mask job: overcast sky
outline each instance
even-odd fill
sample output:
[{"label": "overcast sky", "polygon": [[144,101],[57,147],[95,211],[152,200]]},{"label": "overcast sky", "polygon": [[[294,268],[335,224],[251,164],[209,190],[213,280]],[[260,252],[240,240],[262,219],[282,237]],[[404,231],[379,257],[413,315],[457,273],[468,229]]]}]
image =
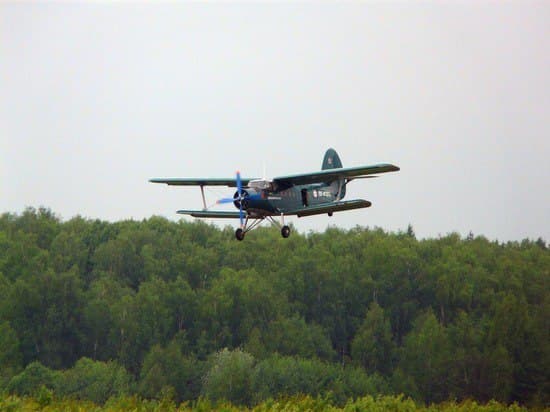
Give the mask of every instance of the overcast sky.
[{"label": "overcast sky", "polygon": [[[245,176],[261,176],[265,162],[268,177],[319,170],[325,150],[334,146],[346,167],[385,162],[399,165],[402,171],[350,184],[346,199],[365,198],[374,204],[369,209],[291,220],[300,231],[323,230],[330,224],[340,227],[379,226],[388,230],[405,229],[410,222],[419,237],[432,237],[452,232],[481,234],[501,241],[550,236],[550,2],[471,2],[265,3],[107,3],[0,3],[0,212],[21,212],[27,206],[47,206],[66,220],[77,215],[113,221],[126,218],[143,219],[155,214],[178,220],[177,208],[202,208],[199,188],[181,188],[147,183],[150,177],[227,177],[239,169]],[[231,194],[230,190],[217,189],[206,192],[210,200]]]}]

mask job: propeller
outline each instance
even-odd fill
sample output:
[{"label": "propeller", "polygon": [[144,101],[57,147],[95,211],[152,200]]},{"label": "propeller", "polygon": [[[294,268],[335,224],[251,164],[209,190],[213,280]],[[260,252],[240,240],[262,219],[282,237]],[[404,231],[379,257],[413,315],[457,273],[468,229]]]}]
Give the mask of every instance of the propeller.
[{"label": "propeller", "polygon": [[250,201],[262,200],[262,193],[255,193],[256,188],[252,187],[251,194],[247,191],[243,190],[243,186],[241,176],[239,170],[236,173],[236,184],[237,190],[232,198],[224,198],[220,199],[215,203],[220,204],[234,203],[235,207],[239,209],[239,216],[240,220],[241,228],[244,228],[244,219],[245,215],[244,212],[248,207]]},{"label": "propeller", "polygon": [[243,198],[242,183],[239,170],[238,172],[237,170],[236,175],[237,190],[239,201],[239,216],[241,228],[245,227],[244,226],[243,217],[244,219],[243,208]]},{"label": "propeller", "polygon": [[239,216],[241,228],[244,226],[244,221],[243,202],[244,198],[248,196],[248,193],[242,189],[242,182],[239,170],[236,173],[236,181],[237,191],[234,197],[230,198],[224,198],[220,199],[215,203],[222,204],[233,203],[237,206],[238,203],[239,212]]}]

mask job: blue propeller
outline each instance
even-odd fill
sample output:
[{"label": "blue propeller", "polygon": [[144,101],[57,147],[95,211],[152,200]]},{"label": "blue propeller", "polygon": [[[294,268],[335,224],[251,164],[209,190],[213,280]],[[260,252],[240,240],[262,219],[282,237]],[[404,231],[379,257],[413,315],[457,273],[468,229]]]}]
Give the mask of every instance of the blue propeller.
[{"label": "blue propeller", "polygon": [[244,220],[243,208],[242,183],[239,170],[238,172],[237,170],[236,175],[237,190],[239,201],[239,216],[241,228],[243,228],[244,224],[243,218]]},{"label": "blue propeller", "polygon": [[241,228],[244,228],[244,219],[245,215],[244,210],[246,210],[251,201],[255,201],[263,199],[262,194],[253,192],[250,194],[245,190],[243,190],[243,186],[241,176],[239,170],[236,173],[236,184],[237,190],[232,198],[224,198],[220,199],[215,203],[220,204],[234,203],[235,207],[239,208],[239,216]]},{"label": "blue propeller", "polygon": [[242,182],[239,170],[236,173],[236,180],[237,192],[233,198],[224,198],[220,199],[215,203],[221,204],[234,203],[238,202],[239,208],[239,216],[241,228],[244,226],[244,219],[243,202],[244,198],[249,195],[243,191],[242,186]]}]

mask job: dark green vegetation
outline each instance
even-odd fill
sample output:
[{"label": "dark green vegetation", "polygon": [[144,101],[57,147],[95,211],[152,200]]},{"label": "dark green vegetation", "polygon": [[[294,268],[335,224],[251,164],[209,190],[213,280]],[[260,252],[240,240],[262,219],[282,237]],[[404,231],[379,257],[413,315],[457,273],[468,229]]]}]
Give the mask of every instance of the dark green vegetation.
[{"label": "dark green vegetation", "polygon": [[172,222],[156,216],[144,221],[107,222],[77,218],[62,222],[48,210],[27,209],[22,215],[5,214],[0,217],[0,391],[20,395],[72,397],[103,403],[109,398],[125,395],[181,401],[204,397],[213,401],[225,399],[236,404],[254,405],[267,399],[300,394],[328,397],[339,406],[358,396],[403,393],[420,402],[441,402],[449,399],[512,402],[546,406],[550,401],[550,253],[543,240],[502,244],[471,236],[463,240],[456,233],[436,239],[417,241],[412,230],[398,234],[361,228],[345,231],[336,229],[282,239],[276,229],[262,229],[252,233],[246,243],[235,242],[232,228],[221,230],[203,223]]},{"label": "dark green vegetation", "polygon": [[212,402],[208,399],[201,398],[197,401],[187,402],[179,404],[168,398],[147,400],[134,396],[125,396],[112,398],[102,406],[83,400],[64,399],[58,400],[53,398],[48,391],[44,391],[36,398],[10,396],[0,397],[0,411],[13,411],[72,412],[76,411],[111,412],[131,411],[136,412],[180,412],[203,411],[235,412],[242,411],[264,412],[268,411],[297,412],[323,411],[332,412],[388,411],[397,412],[526,412],[530,410],[517,404],[507,405],[493,401],[484,404],[480,404],[474,401],[457,402],[448,402],[426,406],[420,405],[409,399],[405,399],[401,396],[380,396],[375,398],[371,396],[348,400],[343,406],[336,405],[329,397],[296,396],[277,400],[267,400],[250,408],[232,404],[225,401]]}]

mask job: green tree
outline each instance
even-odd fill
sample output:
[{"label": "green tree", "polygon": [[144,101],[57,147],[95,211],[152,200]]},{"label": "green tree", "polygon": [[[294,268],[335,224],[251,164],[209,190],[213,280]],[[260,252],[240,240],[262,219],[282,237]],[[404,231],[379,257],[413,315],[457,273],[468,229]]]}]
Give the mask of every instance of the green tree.
[{"label": "green tree", "polygon": [[239,349],[231,351],[227,349],[223,349],[212,356],[211,365],[204,378],[204,382],[202,391],[205,396],[213,400],[219,400],[224,399],[240,405],[247,405],[251,403],[252,393],[251,387],[252,381],[252,374],[255,360],[253,356]]},{"label": "green tree", "polygon": [[352,359],[365,368],[370,373],[377,372],[383,374],[389,374],[392,369],[392,356],[394,348],[389,321],[385,318],[383,309],[374,301],[370,306],[365,319],[356,334],[351,345],[351,351]]},{"label": "green tree", "polygon": [[5,387],[10,378],[11,378],[22,369],[22,356],[19,347],[19,341],[15,332],[11,327],[9,323],[0,321],[0,390]]},{"label": "green tree", "polygon": [[435,402],[442,401],[448,398],[449,390],[448,374],[451,357],[447,331],[437,320],[431,309],[422,316],[415,320],[412,331],[406,336],[399,365],[407,375],[411,377],[426,402]]},{"label": "green tree", "polygon": [[459,399],[471,398],[473,396],[477,399],[485,400],[485,393],[487,382],[482,382],[480,379],[486,371],[485,355],[483,356],[484,337],[485,335],[484,330],[474,318],[462,310],[456,317],[455,322],[448,327],[452,357],[451,365],[449,371],[450,391],[453,396]]},{"label": "green tree", "polygon": [[116,323],[119,306],[128,296],[131,300],[135,292],[129,288],[124,286],[108,275],[104,275],[93,281],[85,292],[85,303],[83,308],[81,321],[83,334],[82,340],[83,352],[86,356],[95,360],[103,360],[114,359],[117,355],[120,348],[121,330],[120,325]]},{"label": "green tree", "polygon": [[204,364],[193,357],[184,356],[176,340],[174,340],[167,347],[163,348],[159,345],[153,346],[145,358],[143,364],[140,375],[139,392],[143,397],[152,398],[158,397],[169,388],[174,389],[176,396],[176,400],[180,402],[186,400],[196,399],[200,394],[202,383],[202,377],[205,371]]},{"label": "green tree", "polygon": [[143,270],[143,262],[136,245],[131,237],[127,234],[120,234],[117,237],[99,245],[95,251],[93,258],[96,270],[104,271],[125,282],[126,285],[136,289],[139,287],[141,281],[145,280],[145,274]]},{"label": "green tree", "polygon": [[245,270],[237,271],[224,267],[220,272],[220,276],[213,281],[210,289],[199,294],[198,298],[200,310],[201,326],[208,335],[207,338],[215,351],[221,347],[237,347],[245,343],[254,327],[265,329],[270,322],[280,316],[287,306],[285,299],[268,281],[265,277],[260,276],[256,270]]},{"label": "green tree", "polygon": [[483,354],[484,360],[480,380],[481,381],[479,397],[483,400],[495,399],[500,401],[507,402],[510,400],[514,382],[514,366],[512,358],[504,346],[499,344],[495,347],[486,347]]},{"label": "green tree", "polygon": [[306,323],[303,318],[295,316],[290,318],[284,318],[273,321],[269,324],[266,331],[260,338],[267,353],[278,353],[282,355],[297,356],[306,358],[317,357],[321,359],[330,360],[334,359],[336,355],[332,347],[331,342],[326,331],[320,326],[313,323]]},{"label": "green tree", "polygon": [[274,355],[259,362],[254,369],[252,392],[257,402],[270,398],[300,394],[308,394],[314,396],[319,395],[328,391],[330,383],[335,381],[338,377],[338,372],[328,364],[316,359],[304,359],[296,357],[291,357]]},{"label": "green tree", "polygon": [[46,250],[50,248],[51,243],[60,229],[60,219],[48,208],[41,207],[37,210],[33,208],[26,208],[20,217],[15,222],[15,228],[24,232],[35,236],[37,246],[42,249]]},{"label": "green tree", "polygon": [[130,376],[123,367],[114,362],[108,362],[94,361],[88,358],[81,358],[76,363],[74,367],[63,372],[58,380],[56,387],[56,391],[59,395],[73,397],[90,400],[96,403],[103,404],[110,396],[118,396],[131,393],[132,380]]},{"label": "green tree", "polygon": [[[233,229],[186,221],[173,222],[157,216],[141,221],[127,220],[113,223],[77,217],[64,222],[47,209],[27,209],[21,215],[6,213],[0,215],[0,363],[4,364],[1,374],[12,381],[37,359],[47,366],[71,370],[81,356],[123,365],[130,374],[141,377],[141,392],[153,397],[156,373],[166,400],[169,394],[188,399],[198,392],[197,380],[184,375],[222,348],[244,348],[259,360],[254,368],[266,396],[273,392],[266,386],[270,379],[284,392],[332,393],[339,402],[351,395],[388,391],[388,379],[394,390],[406,392],[419,400],[464,399],[516,401],[538,405],[548,405],[550,357],[549,318],[550,251],[544,241],[527,239],[503,243],[472,235],[464,238],[455,233],[432,239],[416,239],[412,227],[394,234],[378,228],[328,229],[323,233],[296,234],[283,240],[275,229],[264,227],[252,234],[253,251],[233,239]],[[52,390],[43,385],[43,400],[48,403]],[[179,386],[181,375],[193,388]]]},{"label": "green tree", "polygon": [[74,362],[79,355],[80,343],[80,318],[83,302],[81,284],[77,274],[73,271],[67,273],[57,274],[50,271],[43,274],[30,277],[29,280],[18,279],[11,288],[5,310],[5,316],[16,332],[19,338],[25,363],[38,359],[49,366],[56,367],[66,367]]},{"label": "green tree", "polygon": [[80,234],[62,230],[52,241],[50,249],[51,261],[54,272],[61,273],[69,271],[75,266],[78,268],[78,273],[83,274],[86,267],[88,256],[88,251],[84,242]]},{"label": "green tree", "polygon": [[389,393],[388,383],[379,375],[367,375],[364,369],[351,366],[344,368],[337,364],[325,362],[315,358],[307,359],[297,357],[281,356],[276,354],[256,363],[252,378],[252,391],[254,395],[254,402],[260,402],[267,399],[302,394],[314,396],[324,396],[329,395],[341,404],[345,403],[347,399],[368,394],[373,394]]},{"label": "green tree", "polygon": [[28,395],[36,395],[42,386],[51,390],[57,387],[60,379],[60,372],[54,371],[44,366],[38,362],[32,362],[20,373],[11,378],[7,386],[7,390],[11,393],[23,396]]}]

